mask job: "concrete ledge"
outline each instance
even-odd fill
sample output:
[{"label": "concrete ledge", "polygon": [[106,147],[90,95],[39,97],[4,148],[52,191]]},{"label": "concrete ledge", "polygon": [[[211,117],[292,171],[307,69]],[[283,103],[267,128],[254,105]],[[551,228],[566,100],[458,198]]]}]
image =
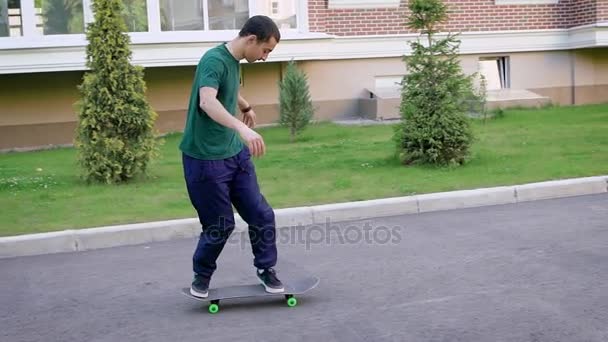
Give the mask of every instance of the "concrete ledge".
[{"label": "concrete ledge", "polygon": [[[564,197],[596,194],[608,192],[608,176],[598,176],[536,183],[512,186],[437,193],[345,203],[331,204],[274,210],[278,229],[291,227],[340,222],[417,213],[513,203]],[[0,258],[53,253],[81,251],[102,248],[139,244],[183,238],[196,238],[200,233],[200,224],[197,218],[124,225],[26,235],[10,237],[0,237]],[[247,230],[247,225],[238,214],[235,214],[236,232],[243,232]]]},{"label": "concrete ledge", "polygon": [[418,204],[414,195],[409,197],[402,197],[373,200],[345,203],[342,203],[312,206],[313,224],[325,224],[328,220],[331,222],[338,222],[365,219],[377,217],[382,217],[416,213],[418,212]]},{"label": "concrete ledge", "polygon": [[0,258],[19,256],[65,252],[72,252],[78,250],[76,242],[75,235],[73,230],[65,230],[65,231],[31,234],[18,236],[4,237],[0,238]]},{"label": "concrete ledge", "polygon": [[591,177],[543,182],[515,186],[517,201],[520,202],[556,198],[583,195],[587,195],[603,193],[607,192],[608,184],[608,176],[599,176],[597,177]]},{"label": "concrete ledge", "polygon": [[313,224],[313,208],[309,207],[297,207],[293,208],[280,209],[275,210],[275,218],[277,227],[292,227],[302,225],[302,226],[309,225]]},{"label": "concrete ledge", "polygon": [[[308,207],[297,207],[293,208],[275,209],[275,222],[277,229],[292,227],[311,225],[313,222],[313,215],[312,208]],[[235,228],[234,232],[240,233],[248,230],[248,224],[235,212]],[[200,229],[200,225],[196,229]]]},{"label": "concrete ledge", "polygon": [[198,236],[200,231],[200,223],[196,217],[191,219],[186,219],[156,222],[123,225],[85,229],[74,231],[77,249],[81,251],[100,248],[114,247],[116,246],[141,244],[150,242],[172,240],[170,239],[188,238]]},{"label": "concrete ledge", "polygon": [[490,205],[496,205],[514,203],[516,202],[515,195],[515,187],[497,187],[495,188],[457,191],[427,194],[417,196],[419,208],[419,212],[428,212],[442,210],[446,210],[466,208]]}]

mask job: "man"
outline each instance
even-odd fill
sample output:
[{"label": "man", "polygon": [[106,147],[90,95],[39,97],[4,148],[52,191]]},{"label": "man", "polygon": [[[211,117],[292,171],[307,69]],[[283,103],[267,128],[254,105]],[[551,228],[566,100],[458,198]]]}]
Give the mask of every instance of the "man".
[{"label": "man", "polygon": [[[273,293],[283,292],[284,288],[273,269],[277,261],[274,212],[260,192],[254,167],[250,159],[251,155],[258,157],[265,154],[265,145],[261,136],[252,129],[256,123],[256,114],[247,101],[239,94],[240,60],[245,59],[250,63],[260,60],[265,61],[280,40],[280,33],[275,23],[267,16],[253,16],[245,23],[237,37],[227,43],[218,45],[205,53],[198,64],[192,88],[186,124],[180,146],[187,189],[192,204],[197,211],[203,229],[193,256],[194,279],[190,289],[192,295],[203,298],[207,297],[211,277],[216,268],[216,261],[235,226],[232,204],[249,226],[249,232],[257,275],[267,291]],[[237,106],[243,116],[241,121],[236,118]]]}]

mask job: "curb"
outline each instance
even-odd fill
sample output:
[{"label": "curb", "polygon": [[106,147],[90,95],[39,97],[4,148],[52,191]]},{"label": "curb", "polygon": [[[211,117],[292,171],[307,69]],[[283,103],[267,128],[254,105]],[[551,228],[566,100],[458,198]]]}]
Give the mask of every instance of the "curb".
[{"label": "curb", "polygon": [[[291,227],[325,224],[329,221],[336,223],[348,221],[456,209],[516,203],[556,198],[605,193],[608,193],[608,176],[597,176],[517,185],[436,193],[353,202],[280,209],[275,210],[276,225],[278,229],[287,229]],[[95,249],[197,237],[200,233],[200,224],[197,218],[185,219],[63,231],[6,237],[0,238],[0,258],[91,250]],[[234,232],[245,232],[248,225],[235,213],[236,226]]]}]

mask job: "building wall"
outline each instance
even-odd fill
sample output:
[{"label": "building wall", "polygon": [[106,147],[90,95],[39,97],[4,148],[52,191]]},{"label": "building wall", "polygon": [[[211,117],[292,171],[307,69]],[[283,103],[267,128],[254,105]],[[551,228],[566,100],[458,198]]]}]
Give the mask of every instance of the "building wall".
[{"label": "building wall", "polygon": [[574,95],[576,103],[581,104],[604,102],[608,102],[608,57],[608,48],[603,48],[599,49],[587,49],[578,51],[575,55],[574,72],[574,78],[575,90]]},{"label": "building wall", "polygon": [[[29,74],[0,75],[0,149],[72,143],[77,117],[74,105],[78,98],[77,85],[81,82],[82,72],[60,72]],[[551,98],[553,102],[565,105],[608,102],[608,48],[584,49],[585,50],[485,55],[461,55],[461,64],[465,73],[477,72],[479,57],[508,56],[510,61],[511,89],[527,89]],[[378,84],[386,84],[386,80],[398,79],[407,71],[401,58],[365,59],[316,61],[302,61],[297,64],[308,76],[311,94],[316,110],[316,119],[336,119],[361,115],[360,99],[369,98],[369,90],[375,90]],[[157,127],[161,132],[181,131],[183,127],[195,67],[146,68],[147,95],[151,105],[158,114]],[[286,63],[258,63],[243,66],[243,87],[240,93],[255,107],[259,124],[276,122],[278,118],[279,80],[285,69]]]},{"label": "building wall", "polygon": [[[558,29],[569,28],[608,20],[608,0],[560,0],[558,4],[526,5],[497,5],[495,0],[445,0],[448,10],[449,21],[440,28],[444,31],[458,31],[462,32],[541,29]],[[358,9],[328,9],[327,0],[309,0],[308,5],[311,31],[324,32],[341,36],[358,35],[399,34],[412,32],[404,26],[404,19],[409,13],[407,6],[408,0],[402,0],[398,9],[392,8]]]}]

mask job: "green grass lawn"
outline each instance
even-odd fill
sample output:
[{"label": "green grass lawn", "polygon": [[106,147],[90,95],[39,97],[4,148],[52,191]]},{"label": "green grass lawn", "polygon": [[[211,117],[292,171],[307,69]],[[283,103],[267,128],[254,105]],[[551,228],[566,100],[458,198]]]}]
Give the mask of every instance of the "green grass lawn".
[{"label": "green grass lawn", "polygon": [[[473,122],[477,140],[473,145],[471,161],[466,166],[455,168],[403,167],[393,158],[392,125],[364,126],[340,126],[328,123],[315,124],[308,129],[296,143],[290,144],[286,130],[278,127],[260,129],[267,145],[267,155],[255,161],[262,190],[274,209],[287,207],[408,195],[453,190],[516,184],[555,179],[608,174],[608,104],[573,107],[552,107],[539,110],[509,110],[504,117],[489,120],[485,125],[480,121]],[[152,165],[150,177],[127,185],[113,186],[87,185],[79,179],[74,149],[68,148],[33,152],[0,154],[0,206],[2,213],[0,236],[179,218],[196,217],[187,196],[181,167],[181,157],[177,148],[181,135],[174,134],[164,138],[161,158]]]}]

